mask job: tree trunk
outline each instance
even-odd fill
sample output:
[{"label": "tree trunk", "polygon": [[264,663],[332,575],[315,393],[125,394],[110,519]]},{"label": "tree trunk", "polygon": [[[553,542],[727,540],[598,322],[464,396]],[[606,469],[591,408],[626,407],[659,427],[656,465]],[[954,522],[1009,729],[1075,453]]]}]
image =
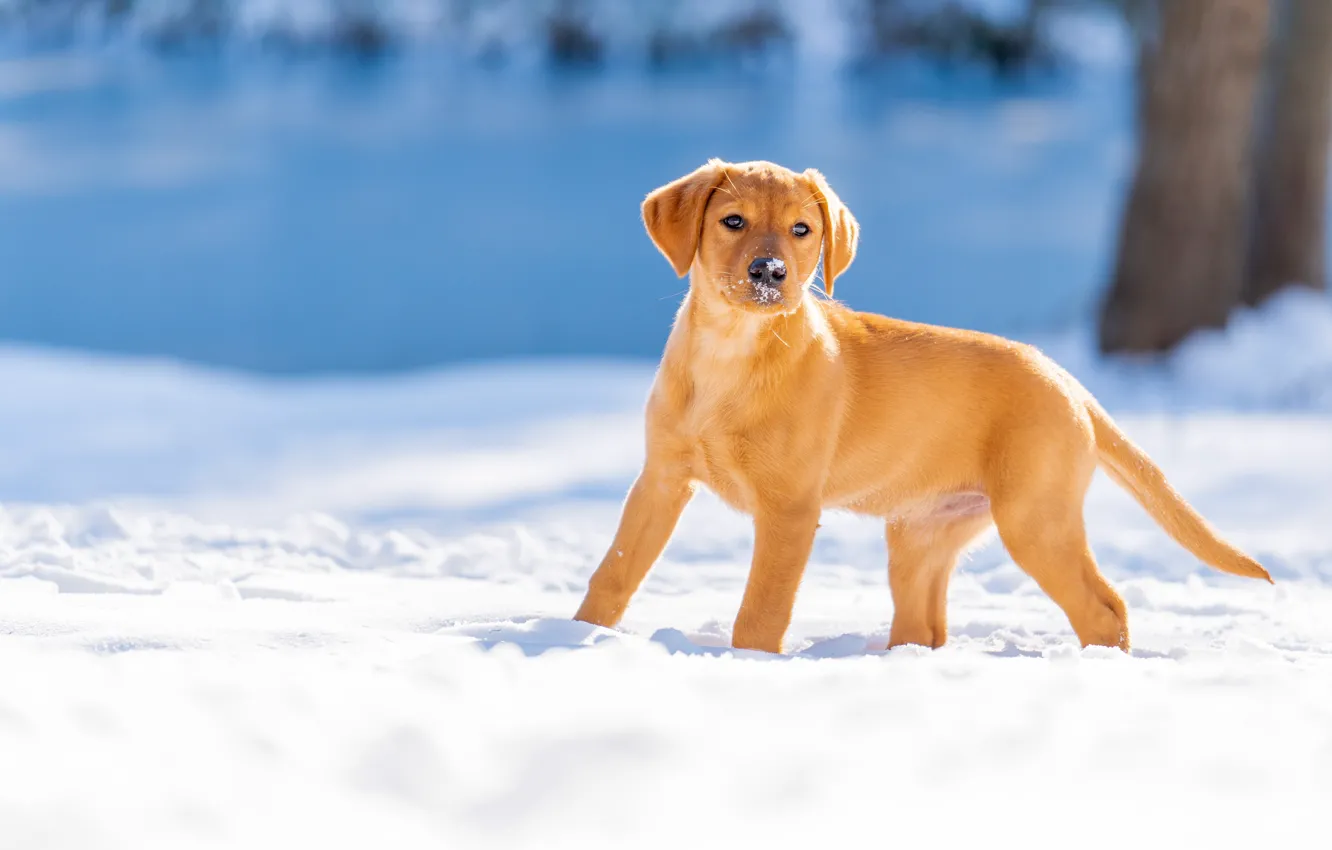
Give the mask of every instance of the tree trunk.
[{"label": "tree trunk", "polygon": [[1255,305],[1288,284],[1326,289],[1325,254],[1328,155],[1332,124],[1332,2],[1328,0],[1289,0],[1283,10],[1279,45],[1276,52],[1269,106],[1256,153],[1254,201],[1248,271],[1243,300]]},{"label": "tree trunk", "polygon": [[1138,160],[1122,223],[1118,256],[1110,291],[1101,315],[1100,344],[1103,351],[1158,351],[1168,349],[1197,328],[1222,326],[1241,295],[1245,259],[1246,207],[1255,98],[1268,34],[1269,0],[1157,0],[1155,31],[1141,42],[1139,59]]}]

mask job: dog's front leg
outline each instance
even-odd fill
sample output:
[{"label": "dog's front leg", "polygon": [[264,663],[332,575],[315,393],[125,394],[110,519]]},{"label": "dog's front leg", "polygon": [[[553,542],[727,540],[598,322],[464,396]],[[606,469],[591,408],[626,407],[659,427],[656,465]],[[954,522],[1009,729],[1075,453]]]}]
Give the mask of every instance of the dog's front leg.
[{"label": "dog's front leg", "polygon": [[789,625],[797,591],[811,551],[820,516],[818,501],[810,498],[779,507],[763,507],[755,513],[756,542],[752,565],[742,603],[733,631],[733,647],[781,653],[783,637]]},{"label": "dog's front leg", "polygon": [[649,467],[644,469],[630,490],[614,540],[598,568],[590,579],[588,592],[575,616],[577,620],[607,627],[616,625],[623,615],[630,599],[663,550],[693,492],[693,486],[688,478],[676,471]]}]

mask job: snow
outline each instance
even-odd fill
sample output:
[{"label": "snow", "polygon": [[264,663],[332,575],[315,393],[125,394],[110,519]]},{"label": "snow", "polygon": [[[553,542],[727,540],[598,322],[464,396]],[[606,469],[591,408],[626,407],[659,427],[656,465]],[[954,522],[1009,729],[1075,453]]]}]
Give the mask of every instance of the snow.
[{"label": "snow", "polygon": [[1162,409],[1191,409],[1206,408],[1255,411],[1274,410],[1332,412],[1332,314],[1326,295],[1302,288],[1291,288],[1275,296],[1260,310],[1241,308],[1233,314],[1226,329],[1196,333],[1184,341],[1165,363],[1122,361],[1098,363],[1090,334],[1068,334],[1045,345],[1049,353],[1077,375],[1107,404]]},{"label": "snow", "polygon": [[857,846],[867,843],[1043,847],[1310,842],[1332,782],[1332,307],[1323,296],[1292,294],[1188,343],[1166,364],[1101,363],[1084,335],[1038,340],[1091,386],[1194,504],[1231,538],[1272,568],[1276,586],[1225,577],[1196,564],[1108,481],[1098,477],[1085,510],[1094,550],[1129,603],[1134,655],[1078,647],[1065,619],[993,542],[970,557],[951,586],[949,645],[884,651],[891,612],[878,525],[837,513],[826,517],[781,658],[727,649],[752,543],[747,521],[701,495],[616,631],[568,620],[614,527],[620,500],[640,458],[641,407],[652,363],[582,361],[493,364],[387,379],[262,380],[167,363],[10,349],[0,354],[0,496],[0,753],[0,845],[19,847],[500,847]]}]

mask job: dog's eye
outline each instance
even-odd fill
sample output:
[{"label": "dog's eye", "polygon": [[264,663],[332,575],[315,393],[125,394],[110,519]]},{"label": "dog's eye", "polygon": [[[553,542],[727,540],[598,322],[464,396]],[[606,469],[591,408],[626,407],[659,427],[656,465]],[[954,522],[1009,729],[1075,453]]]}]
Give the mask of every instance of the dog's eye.
[{"label": "dog's eye", "polygon": [[792,233],[797,237],[804,237],[810,233],[810,227],[803,222],[799,222],[792,226]]},{"label": "dog's eye", "polygon": [[738,230],[742,229],[745,223],[743,217],[737,214],[732,214],[722,219],[722,223],[728,228],[732,230]]}]

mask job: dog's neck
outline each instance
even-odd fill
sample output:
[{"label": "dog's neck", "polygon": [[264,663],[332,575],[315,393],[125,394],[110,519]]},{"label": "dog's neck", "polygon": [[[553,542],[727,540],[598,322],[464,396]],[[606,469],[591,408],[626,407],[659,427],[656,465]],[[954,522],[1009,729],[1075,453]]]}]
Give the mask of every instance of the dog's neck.
[{"label": "dog's neck", "polygon": [[677,327],[687,344],[687,357],[734,363],[741,361],[776,365],[799,360],[815,345],[826,351],[836,343],[821,305],[810,292],[805,291],[791,309],[780,313],[761,313],[744,310],[723,302],[721,298],[698,286],[691,286],[677,317]]}]

